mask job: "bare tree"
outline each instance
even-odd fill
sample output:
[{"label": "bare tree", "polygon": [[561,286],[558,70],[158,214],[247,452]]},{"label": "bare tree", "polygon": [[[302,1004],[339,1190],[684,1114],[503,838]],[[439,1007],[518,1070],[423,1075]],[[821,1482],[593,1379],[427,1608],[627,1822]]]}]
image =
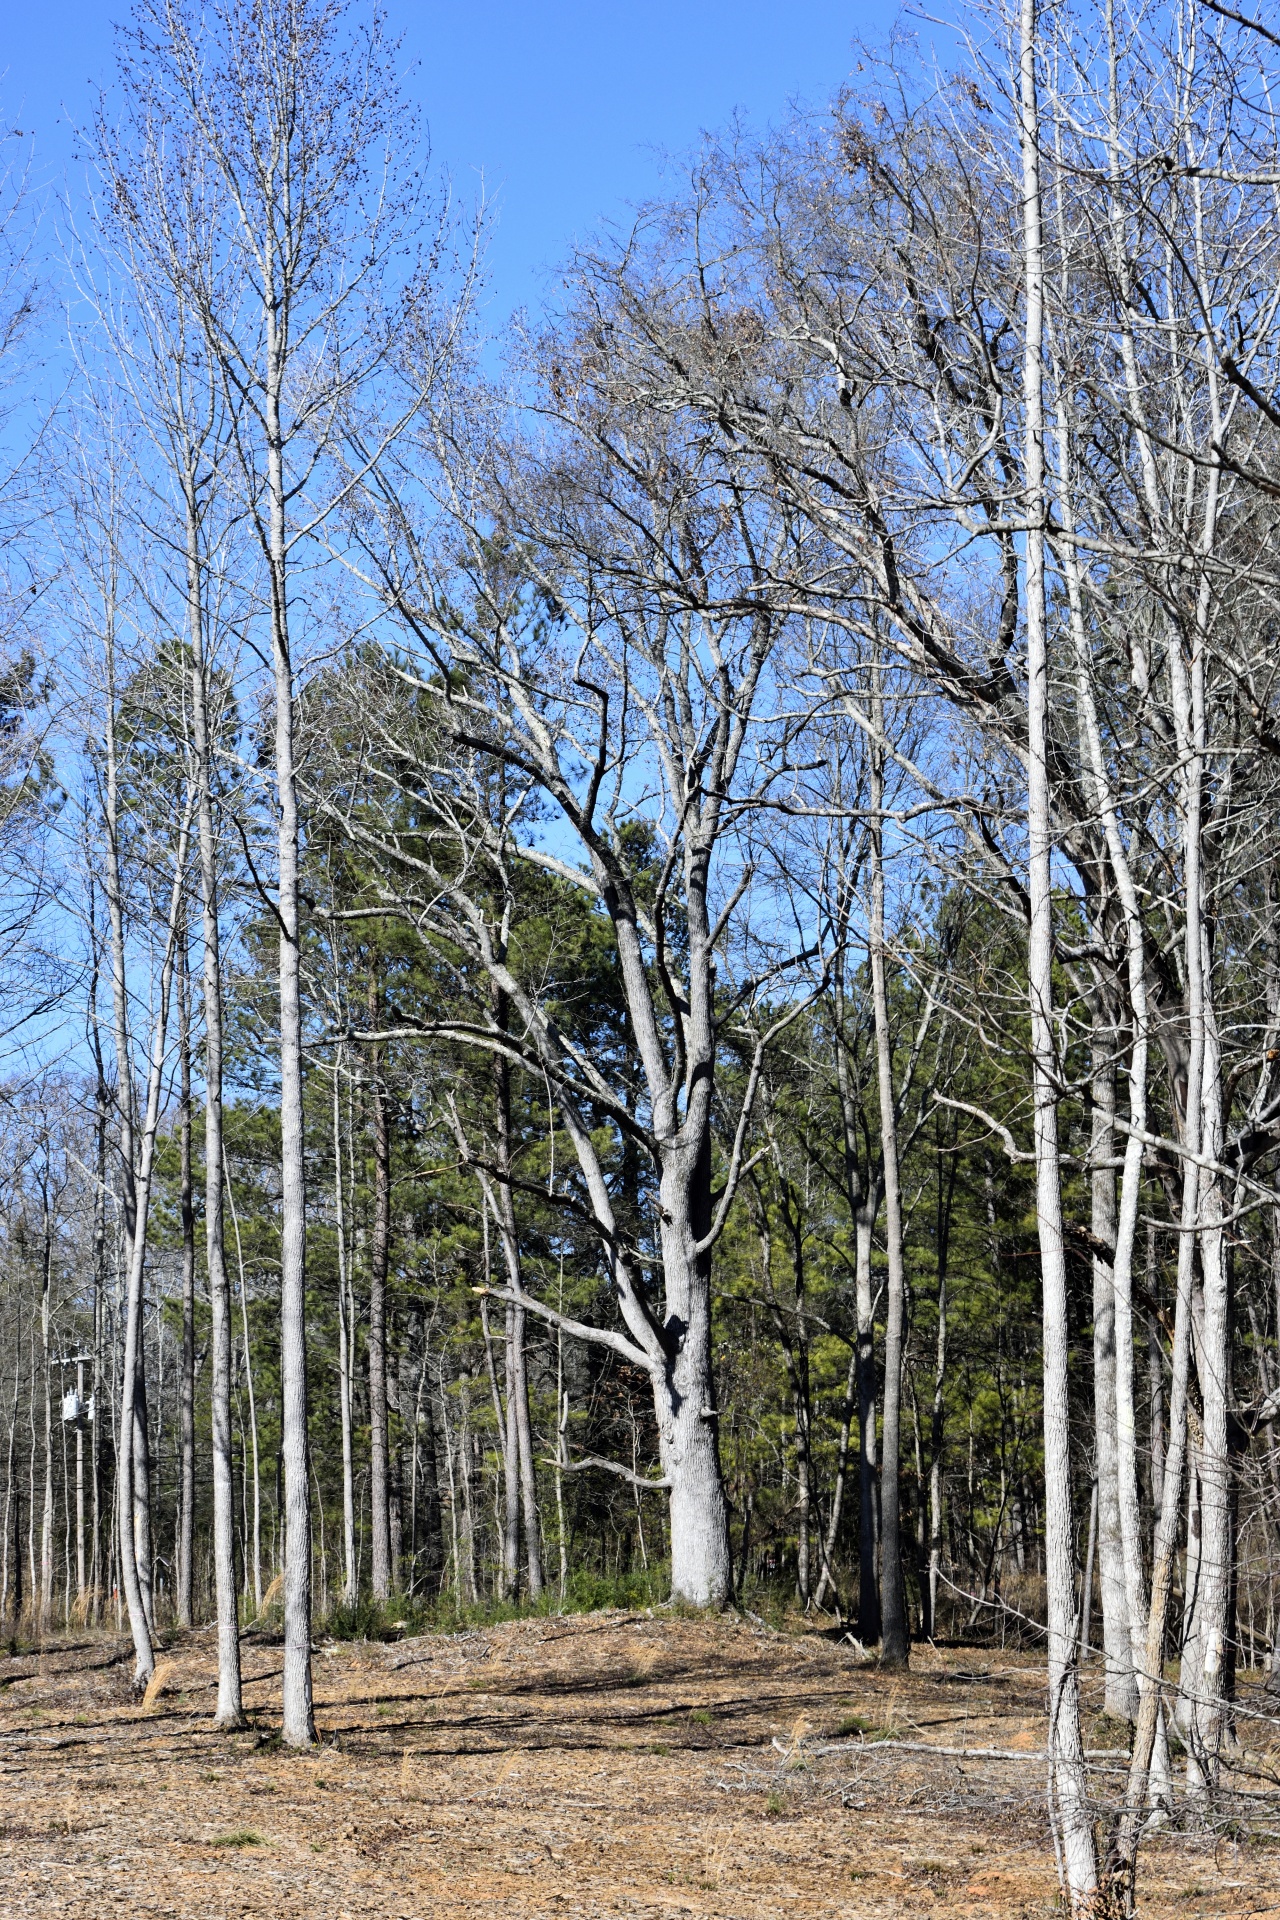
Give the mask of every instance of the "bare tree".
[{"label": "bare tree", "polygon": [[[766,1048],[805,1004],[801,993],[770,1014],[768,997],[810,953],[803,930],[786,951],[759,949],[731,986],[722,967],[735,939],[750,938],[739,912],[755,873],[749,835],[783,773],[789,702],[770,676],[782,622],[774,607],[811,559],[804,534],[773,505],[764,475],[705,457],[675,424],[660,427],[666,369],[636,320],[636,289],[584,262],[579,314],[541,348],[544,408],[563,442],[509,461],[461,430],[482,399],[440,398],[414,448],[383,465],[371,494],[382,545],[359,524],[367,578],[399,618],[422,663],[389,678],[405,692],[380,726],[368,724],[377,699],[361,702],[366,778],[386,785],[388,812],[376,831],[353,809],[341,814],[344,828],[395,870],[386,892],[429,938],[460,943],[510,1006],[510,1033],[493,1024],[492,1010],[446,1031],[548,1078],[576,1156],[582,1207],[594,1225],[625,1332],[574,1322],[518,1285],[496,1290],[509,1303],[623,1355],[651,1378],[664,1470],[671,1497],[673,1591],[699,1606],[724,1602],[731,1578],[711,1353],[711,1262],[748,1156],[748,1126]],[[609,927],[644,1087],[645,1114],[562,1031],[536,991],[501,955],[518,872],[525,862],[576,890]],[[655,1181],[653,1241],[629,1242],[620,1231],[592,1114],[640,1148]],[[715,1174],[711,1129],[722,1035],[736,1031],[749,1065],[722,1178]],[[455,560],[448,590],[422,545],[422,488],[437,475]],[[533,829],[536,804],[550,804],[576,848],[571,860],[544,849]],[[428,844],[392,825],[397,792],[438,823]],[[659,319],[671,348],[696,320],[675,301]],[[609,309],[610,351],[601,355],[597,300]],[[507,796],[499,818],[488,801],[501,769]],[[629,407],[633,381],[646,391],[646,412]]]},{"label": "bare tree", "polygon": [[216,755],[224,745],[230,670],[219,661],[227,626],[236,514],[225,492],[230,423],[192,299],[192,280],[202,283],[208,298],[220,282],[210,211],[210,181],[198,165],[184,171],[148,96],[129,93],[130,113],[121,127],[98,119],[94,151],[102,189],[96,251],[82,254],[78,275],[113,357],[116,379],[156,460],[149,489],[139,492],[136,509],[165,564],[150,592],[175,597],[185,617],[189,649],[189,730],[195,792],[202,935],[205,1239],[212,1323],[211,1390],[214,1568],[219,1630],[218,1725],[233,1728],[243,1724],[235,1579],[231,1410],[231,1302],[225,1250],[223,1136],[223,988],[219,834],[215,811],[221,783]]},{"label": "bare tree", "polygon": [[201,14],[175,0],[148,0],[123,40],[125,81],[168,134],[175,189],[196,176],[216,188],[219,216],[184,286],[232,422],[246,511],[260,551],[270,643],[277,871],[273,910],[278,925],[282,1179],[281,1349],[286,1510],[284,1736],[291,1746],[312,1744],[310,1518],[307,1429],[300,891],[301,826],[294,745],[297,612],[294,578],[300,549],[323,523],[336,498],[325,490],[325,460],[337,416],[385,362],[391,337],[381,308],[382,276],[412,225],[414,133],[395,82],[394,53],[378,16],[354,26],[331,0],[267,0],[251,7],[232,0]]}]

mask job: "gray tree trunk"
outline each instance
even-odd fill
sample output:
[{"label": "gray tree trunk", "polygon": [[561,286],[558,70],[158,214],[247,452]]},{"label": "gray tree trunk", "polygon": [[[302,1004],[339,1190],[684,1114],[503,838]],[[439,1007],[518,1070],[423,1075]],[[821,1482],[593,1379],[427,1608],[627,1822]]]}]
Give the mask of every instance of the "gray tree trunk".
[{"label": "gray tree trunk", "polygon": [[[883,750],[875,739],[871,746],[871,863],[872,909],[869,947],[876,1032],[881,1145],[886,1212],[887,1280],[881,1492],[881,1662],[892,1667],[906,1665],[910,1655],[900,1532],[900,1418],[905,1308],[905,1284],[895,1098],[885,959],[885,915],[883,837],[884,771]],[[872,724],[878,736],[884,731],[879,662],[873,668]]]},{"label": "gray tree trunk", "polygon": [[[367,1355],[369,1386],[370,1438],[371,1583],[374,1601],[385,1604],[391,1592],[391,1551],[388,1464],[388,1415],[386,1338],[391,1206],[389,1133],[381,1051],[377,1045],[370,1049],[369,1072],[374,1168],[373,1214],[370,1241],[370,1283]],[[369,998],[371,1027],[378,1027],[379,1001],[374,963],[370,963]]]},{"label": "gray tree trunk", "polygon": [[[1194,1451],[1191,1480],[1198,1485],[1199,1532],[1195,1586],[1185,1630],[1179,1685],[1178,1720],[1187,1747],[1188,1779],[1193,1792],[1207,1796],[1216,1783],[1219,1751],[1229,1731],[1230,1713],[1225,1695],[1233,1548],[1228,1447],[1229,1361],[1229,1271],[1223,1226],[1224,1202],[1221,1177],[1209,1167],[1196,1168],[1198,1242],[1203,1304],[1196,1330],[1195,1359],[1203,1403],[1203,1420]],[[1205,662],[1211,586],[1206,572],[1197,597],[1196,626],[1187,664],[1181,635],[1173,635],[1168,651],[1173,714],[1183,765],[1183,824],[1186,904],[1186,963],[1189,1022],[1200,1070],[1198,1137],[1193,1141],[1189,1120],[1185,1123],[1186,1149],[1220,1166],[1223,1156],[1222,1071],[1214,992],[1211,928],[1205,908],[1203,852],[1204,770],[1208,736]],[[1211,551],[1216,526],[1220,469],[1215,463],[1205,481],[1202,542]],[[1219,434],[1215,379],[1209,372],[1214,434]],[[1188,1594],[1194,1543],[1188,1535]]]},{"label": "gray tree trunk", "polygon": [[1092,1262],[1093,1294],[1093,1372],[1098,1501],[1097,1549],[1102,1621],[1106,1711],[1118,1718],[1132,1720],[1138,1708],[1120,1512],[1116,1393],[1117,1378],[1113,1265],[1116,1240],[1115,1176],[1110,1164],[1114,1156],[1115,1095],[1112,1034],[1095,1026],[1091,1154],[1095,1166],[1091,1178],[1091,1223],[1094,1240],[1109,1249],[1111,1259],[1095,1252]]},{"label": "gray tree trunk", "polygon": [[[125,1309],[125,1345],[118,1448],[119,1484],[118,1516],[121,1571],[136,1654],[135,1681],[146,1681],[154,1667],[153,1626],[139,1569],[135,1528],[137,1511],[135,1450],[139,1447],[139,1390],[142,1380],[143,1290],[147,1227],[164,1070],[170,999],[187,854],[189,813],[180,828],[148,1067],[146,1105],[137,1138],[138,1152],[134,1183],[134,1230],[128,1246],[128,1270]],[[140,1440],[145,1443],[145,1401]]]},{"label": "gray tree trunk", "polygon": [[518,1597],[520,1585],[520,1473],[519,1440],[514,1390],[516,1377],[515,1346],[515,1320],[517,1308],[509,1303],[505,1312],[503,1350],[504,1377],[506,1391],[502,1411],[504,1423],[503,1453],[504,1483],[502,1566],[504,1593],[512,1599]]},{"label": "gray tree trunk", "polygon": [[349,1262],[343,1172],[342,1137],[339,1091],[342,1053],[335,1062],[333,1086],[333,1128],[335,1215],[338,1261],[339,1387],[342,1458],[342,1486],[344,1569],[343,1599],[346,1606],[354,1606],[357,1596],[352,1408],[352,1373],[354,1354],[354,1328],[348,1308],[349,1294]]},{"label": "gray tree trunk", "polygon": [[1045,574],[1045,433],[1043,387],[1044,264],[1037,64],[1038,52],[1036,0],[1022,0],[1019,23],[1019,110],[1022,165],[1022,248],[1026,307],[1024,361],[1025,602],[1027,651],[1028,881],[1030,920],[1028,950],[1037,1211],[1043,1299],[1045,1550],[1048,1622],[1049,1768],[1050,1813],[1058,1838],[1065,1892],[1073,1914],[1090,1912],[1097,1894],[1097,1857],[1085,1782],[1078,1685],[1071,1485],[1067,1297],[1058,1142],[1058,1062],[1053,1027],[1052,811],[1048,755],[1049,671]]},{"label": "gray tree trunk", "polygon": [[697,1250],[711,1223],[710,1099],[690,1101],[695,1110],[682,1129],[687,1141],[670,1154],[662,1170],[659,1205],[668,1333],[661,1365],[654,1373],[661,1461],[671,1485],[670,1513],[673,1598],[698,1607],[721,1607],[732,1595],[732,1571],[727,1512],[718,1449],[718,1417],[712,1361],[710,1253]]},{"label": "gray tree trunk", "polygon": [[289,347],[286,323],[288,288],[275,283],[281,269],[274,233],[262,250],[265,336],[265,419],[269,581],[273,668],[277,838],[281,1141],[281,1401],[285,1510],[283,1734],[286,1745],[305,1748],[315,1744],[311,1659],[311,1536],[307,1416],[307,1354],[305,1280],[305,1168],[301,980],[300,822],[294,750],[294,682],[288,607],[289,579],[282,397]]},{"label": "gray tree trunk", "polygon": [[40,1322],[43,1384],[43,1492],[39,1602],[39,1623],[46,1631],[52,1623],[53,1586],[54,1460],[52,1429],[51,1334],[51,1300],[53,1224],[49,1191],[48,1140],[46,1135],[42,1190],[42,1245]]},{"label": "gray tree trunk", "polygon": [[880,1534],[877,1416],[877,1390],[871,1262],[872,1237],[879,1198],[879,1182],[872,1182],[855,1218],[858,1419],[859,1423],[859,1576],[858,1637],[869,1645],[881,1639],[881,1616],[879,1574]]},{"label": "gray tree trunk", "polygon": [[191,1061],[191,1016],[185,909],[178,950],[179,1051],[180,1055],[180,1204],[182,1239],[182,1345],[179,1396],[180,1464],[179,1527],[176,1560],[176,1612],[179,1626],[190,1628],[193,1624],[195,1512],[195,1244],[192,1178]]},{"label": "gray tree trunk", "polygon": [[188,593],[193,745],[197,790],[197,829],[202,911],[202,982],[205,1035],[204,1165],[206,1262],[211,1312],[210,1442],[213,1503],[213,1566],[217,1623],[218,1683],[215,1724],[233,1730],[244,1724],[239,1649],[239,1625],[235,1570],[234,1467],[231,1405],[232,1307],[225,1244],[225,1149],[223,1127],[223,1069],[224,1031],[219,908],[217,841],[213,809],[213,752],[195,491],[188,468]]}]

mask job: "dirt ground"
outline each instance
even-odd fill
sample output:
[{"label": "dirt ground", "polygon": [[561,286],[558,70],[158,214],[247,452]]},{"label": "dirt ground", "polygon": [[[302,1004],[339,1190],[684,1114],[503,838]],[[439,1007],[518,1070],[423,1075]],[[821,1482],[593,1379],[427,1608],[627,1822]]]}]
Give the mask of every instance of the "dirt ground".
[{"label": "dirt ground", "polygon": [[[1057,1906],[1057,1880],[1043,1806],[1042,1676],[1032,1658],[1016,1654],[915,1648],[910,1677],[882,1674],[852,1647],[815,1634],[778,1634],[761,1623],[616,1613],[534,1620],[386,1645],[322,1645],[315,1662],[320,1750],[300,1757],[277,1746],[281,1647],[252,1634],[243,1646],[252,1731],[227,1737],[211,1730],[213,1634],[177,1635],[160,1669],[163,1687],[148,1709],[131,1696],[129,1649],[114,1638],[67,1639],[0,1661],[0,1915],[260,1916],[390,1920],[702,1915],[732,1920],[922,1913],[1035,1916]],[[1251,1720],[1258,1749],[1235,1796],[1250,1821],[1161,1837],[1143,1853],[1143,1910],[1155,1914],[1257,1916],[1280,1912],[1280,1849],[1257,1836],[1280,1822],[1279,1775],[1265,1748],[1280,1730]],[[1116,1764],[1102,1752],[1091,1765],[1100,1800],[1116,1790]],[[1091,1711],[1086,1736],[1106,1749],[1121,1732]]]}]

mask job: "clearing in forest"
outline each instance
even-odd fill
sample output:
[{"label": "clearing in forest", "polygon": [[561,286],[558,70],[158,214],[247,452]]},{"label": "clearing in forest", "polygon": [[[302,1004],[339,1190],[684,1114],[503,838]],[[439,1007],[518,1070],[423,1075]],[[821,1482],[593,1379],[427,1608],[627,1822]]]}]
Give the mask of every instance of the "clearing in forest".
[{"label": "clearing in forest", "polygon": [[[752,1622],[616,1613],[530,1620],[393,1644],[322,1644],[315,1663],[320,1750],[300,1757],[278,1747],[280,1646],[252,1633],[243,1647],[251,1731],[226,1738],[212,1731],[213,1632],[173,1637],[149,1705],[131,1695],[129,1648],[113,1636],[55,1639],[0,1664],[0,1915],[252,1916],[503,1917],[696,1914],[743,1920],[954,1910],[957,1914],[1035,1915],[1058,1907],[1058,1886],[1044,1810],[1042,1668],[1019,1652],[915,1648],[909,1676],[878,1671],[850,1646],[812,1633],[780,1634]],[[1142,1855],[1142,1908],[1153,1914],[1255,1916],[1280,1910],[1280,1851],[1264,1843],[1280,1804],[1280,1772],[1265,1751],[1275,1727],[1256,1732],[1228,1822],[1163,1838]],[[1098,1798],[1114,1790],[1120,1729],[1091,1712],[1085,1716]]]}]

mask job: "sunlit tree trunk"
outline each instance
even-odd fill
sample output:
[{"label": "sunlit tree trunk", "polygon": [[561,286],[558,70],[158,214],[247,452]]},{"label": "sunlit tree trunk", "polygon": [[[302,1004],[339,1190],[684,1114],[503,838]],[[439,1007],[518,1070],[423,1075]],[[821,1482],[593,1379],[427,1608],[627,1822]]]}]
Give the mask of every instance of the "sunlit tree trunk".
[{"label": "sunlit tree trunk", "polygon": [[42,1212],[40,1329],[42,1358],[44,1451],[39,1602],[40,1627],[47,1630],[52,1621],[53,1593],[54,1456],[52,1430],[51,1337],[53,1226],[50,1192],[49,1142],[46,1134],[44,1142],[45,1161],[41,1184]]},{"label": "sunlit tree trunk", "polygon": [[1067,1296],[1058,1141],[1058,1059],[1053,1027],[1052,821],[1048,752],[1049,668],[1045,571],[1045,429],[1043,387],[1044,271],[1036,0],[1022,0],[1018,39],[1019,125],[1022,163],[1022,259],[1025,292],[1024,411],[1025,590],[1027,707],[1029,940],[1028,949],[1037,1213],[1043,1305],[1045,1548],[1048,1620],[1049,1770],[1050,1811],[1058,1834],[1065,1890],[1073,1912],[1088,1912],[1098,1888],[1096,1851],[1086,1791],[1079,1705],[1071,1487]]},{"label": "sunlit tree trunk", "polygon": [[[261,1506],[261,1481],[259,1440],[250,1327],[247,1305],[247,1283],[240,1226],[224,1148],[224,1193],[230,1209],[236,1248],[241,1316],[242,1349],[249,1416],[250,1455],[252,1478],[252,1524],[245,1555],[246,1589],[251,1583],[256,1614],[261,1615],[264,1595],[262,1571]],[[242,1424],[241,1447],[244,1456],[243,1428]],[[228,1338],[230,1344],[231,1337],[229,1313]]]},{"label": "sunlit tree trunk", "polygon": [[[525,1565],[530,1597],[536,1601],[543,1591],[540,1518],[538,1510],[526,1357],[526,1314],[522,1306],[513,1303],[508,1306],[506,1347],[507,1453],[507,1553],[518,1555],[517,1496],[524,1530]],[[495,1056],[496,1180],[494,1184],[499,1225],[512,1286],[524,1290],[512,1182],[513,1155],[510,1064],[502,1054]],[[498,989],[492,994],[496,1027],[505,1034],[510,1014],[506,996]],[[512,1557],[509,1575],[515,1575],[515,1561]]]},{"label": "sunlit tree trunk", "polygon": [[214,814],[213,734],[194,478],[190,465],[185,470],[187,513],[187,577],[194,757],[197,792],[197,826],[202,918],[202,983],[205,1038],[204,1083],[204,1123],[205,1250],[211,1313],[210,1441],[213,1501],[213,1565],[218,1641],[218,1693],[215,1717],[218,1725],[229,1730],[243,1725],[238,1606],[236,1587],[233,1440],[231,1405],[232,1345],[232,1306],[225,1245],[225,1154],[223,1116],[224,1023],[217,838]]},{"label": "sunlit tree trunk", "polygon": [[1120,1507],[1117,1422],[1117,1342],[1114,1267],[1116,1236],[1115,1174],[1112,1165],[1115,1149],[1114,1035],[1095,1006],[1091,1144],[1091,1226],[1096,1250],[1092,1260],[1094,1417],[1098,1499],[1097,1547],[1105,1680],[1105,1709],[1116,1718],[1133,1719],[1137,1706]]},{"label": "sunlit tree trunk", "polygon": [[338,1270],[339,1391],[342,1458],[342,1487],[344,1566],[343,1601],[349,1608],[357,1600],[352,1412],[352,1366],[354,1351],[354,1331],[348,1310],[349,1273],[340,1104],[340,1079],[343,1057],[340,1053],[334,1067],[332,1108],[335,1212]]},{"label": "sunlit tree trunk", "polygon": [[191,1007],[187,955],[187,932],[185,911],[178,946],[179,1053],[180,1057],[180,1206],[182,1241],[182,1344],[179,1395],[180,1427],[180,1483],[176,1578],[176,1612],[179,1626],[192,1626],[195,1528],[195,1245],[192,1171]]},{"label": "sunlit tree trunk", "polygon": [[872,723],[876,736],[871,745],[871,870],[872,906],[869,947],[876,1032],[881,1148],[886,1214],[887,1286],[884,1374],[883,1445],[881,1476],[881,1662],[889,1666],[906,1665],[910,1653],[900,1531],[900,1418],[905,1310],[905,1280],[894,1080],[885,959],[885,885],[883,840],[884,760],[879,738],[883,733],[883,705],[880,688],[880,663],[873,664]]},{"label": "sunlit tree trunk", "polygon": [[[370,1432],[371,1583],[374,1601],[385,1602],[391,1591],[391,1552],[388,1469],[388,1417],[386,1337],[391,1205],[389,1136],[385,1087],[382,1078],[382,1051],[376,1045],[370,1049],[368,1082],[371,1111],[373,1156],[373,1215],[370,1239],[370,1282],[367,1350]],[[371,1027],[376,1028],[380,1020],[375,960],[371,962],[368,990]]]}]

